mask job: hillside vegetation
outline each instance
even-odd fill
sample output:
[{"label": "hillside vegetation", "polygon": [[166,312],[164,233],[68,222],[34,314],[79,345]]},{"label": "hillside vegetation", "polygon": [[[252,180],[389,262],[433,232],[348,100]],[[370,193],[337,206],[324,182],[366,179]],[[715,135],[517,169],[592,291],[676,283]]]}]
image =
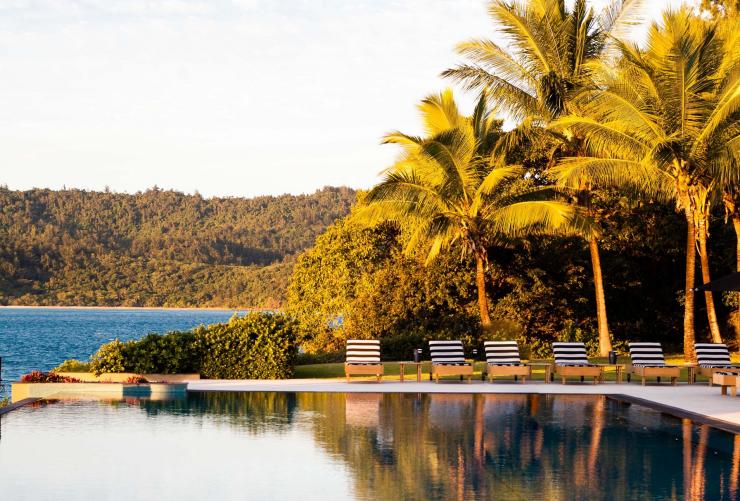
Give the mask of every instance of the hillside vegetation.
[{"label": "hillside vegetation", "polygon": [[49,305],[278,307],[282,304],[296,254],[313,244],[315,237],[336,220],[346,215],[356,196],[350,188],[325,188],[310,195],[246,198],[209,198],[155,188],[142,193],[130,194],[76,190],[55,190],[38,189],[23,191],[0,189],[0,303],[16,305]]}]

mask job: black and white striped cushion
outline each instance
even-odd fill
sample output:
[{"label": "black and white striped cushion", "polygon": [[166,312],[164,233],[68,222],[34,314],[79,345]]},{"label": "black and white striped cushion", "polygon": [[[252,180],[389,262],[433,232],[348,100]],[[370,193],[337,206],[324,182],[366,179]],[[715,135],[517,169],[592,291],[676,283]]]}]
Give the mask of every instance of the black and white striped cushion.
[{"label": "black and white striped cushion", "polygon": [[347,340],[346,353],[346,363],[351,364],[380,364],[380,344],[378,340]]},{"label": "black and white striped cushion", "polygon": [[486,341],[484,345],[487,363],[495,365],[521,365],[520,356],[517,341]]},{"label": "black and white striped cushion", "polygon": [[633,342],[629,344],[629,348],[632,365],[647,367],[666,367],[661,344],[656,342]]},{"label": "black and white striped cushion", "polygon": [[465,361],[462,342],[458,340],[453,341],[429,341],[432,363],[439,365],[468,365]]},{"label": "black and white striped cushion", "polygon": [[713,368],[740,368],[740,365],[732,364],[728,348],[724,343],[696,343],[695,346],[697,358],[697,361],[700,367]]},{"label": "black and white striped cushion", "polygon": [[555,342],[553,345],[554,356],[556,365],[577,366],[591,365],[588,361],[586,349],[584,343],[578,342]]}]

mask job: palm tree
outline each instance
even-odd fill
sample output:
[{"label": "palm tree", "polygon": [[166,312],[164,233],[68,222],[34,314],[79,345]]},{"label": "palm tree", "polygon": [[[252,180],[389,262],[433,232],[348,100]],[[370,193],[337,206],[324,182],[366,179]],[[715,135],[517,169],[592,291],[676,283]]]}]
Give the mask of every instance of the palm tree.
[{"label": "palm tree", "polygon": [[[499,109],[520,124],[511,137],[531,136],[562,114],[575,111],[570,98],[576,90],[590,83],[589,65],[609,49],[608,36],[638,21],[642,2],[633,0],[615,2],[599,16],[595,16],[584,0],[577,0],[570,11],[562,0],[531,0],[525,3],[510,3],[502,0],[490,3],[489,12],[499,29],[507,38],[511,46],[508,50],[489,40],[472,40],[458,45],[458,51],[472,61],[444,72],[443,75],[461,82],[471,89],[486,89],[491,99]],[[588,242],[592,265],[599,336],[599,352],[604,357],[612,348],[608,322],[602,269],[597,236],[591,232]],[[556,135],[558,153],[582,154],[583,146],[579,138],[574,136]],[[574,202],[591,212],[591,191],[594,183],[584,178],[575,193]],[[504,137],[504,142],[517,142]]]},{"label": "palm tree", "polygon": [[356,219],[369,225],[386,220],[395,220],[411,230],[405,250],[410,254],[422,248],[428,262],[457,245],[475,260],[478,301],[482,326],[485,331],[491,324],[485,286],[489,249],[495,242],[527,234],[543,232],[560,232],[569,233],[590,231],[590,225],[571,204],[544,198],[542,190],[529,190],[521,194],[510,189],[512,180],[523,178],[524,172],[520,166],[502,164],[490,154],[500,134],[500,121],[494,119],[486,104],[487,96],[483,95],[477,104],[473,115],[469,117],[459,114],[451,91],[447,90],[439,96],[429,96],[420,106],[428,136],[422,138],[395,132],[386,136],[385,142],[403,145],[404,152],[397,162],[385,171],[383,180],[366,195],[364,207],[357,212]]},{"label": "palm tree", "polygon": [[[729,119],[730,125],[722,128],[723,133],[713,134],[714,142],[707,145],[705,156],[711,160],[709,164],[713,175],[722,194],[722,201],[724,205],[726,218],[731,220],[736,236],[736,270],[740,272],[740,172],[737,155],[740,150],[740,145],[731,142],[740,135],[740,113],[736,109]],[[716,20],[728,53],[740,44],[740,28],[738,24],[740,8],[740,1],[734,0],[702,0],[702,8],[709,11]],[[736,316],[736,335],[740,345],[740,311]],[[740,292],[737,299],[740,306]]]},{"label": "palm tree", "polygon": [[[693,321],[696,241],[699,247],[704,281],[709,281],[709,264],[707,252],[708,222],[718,165],[727,167],[727,163],[718,161],[720,151],[725,158],[737,158],[738,139],[728,137],[730,129],[737,126],[737,114],[740,103],[740,54],[718,34],[717,25],[697,17],[686,8],[663,14],[662,27],[655,23],[650,28],[646,50],[621,41],[617,44],[622,58],[617,65],[602,64],[598,71],[597,86],[580,92],[576,100],[580,114],[559,118],[554,127],[571,131],[584,137],[592,156],[565,159],[557,169],[563,182],[573,182],[583,176],[609,184],[642,183],[669,183],[678,209],[684,213],[687,223],[687,237],[684,327],[684,348],[687,358],[692,359],[695,337]],[[713,341],[720,342],[712,297],[708,292],[706,299]]]}]

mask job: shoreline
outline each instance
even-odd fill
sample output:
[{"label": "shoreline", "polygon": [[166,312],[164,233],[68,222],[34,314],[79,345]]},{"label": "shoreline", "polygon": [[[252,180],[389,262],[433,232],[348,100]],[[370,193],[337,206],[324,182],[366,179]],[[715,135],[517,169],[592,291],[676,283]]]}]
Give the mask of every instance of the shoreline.
[{"label": "shoreline", "polygon": [[14,305],[8,305],[4,306],[0,306],[0,312],[4,309],[29,309],[70,310],[74,309],[81,310],[141,310],[164,311],[222,311],[245,312],[270,311],[277,311],[276,309],[260,308],[237,308],[215,307],[158,307],[148,306],[144,307],[130,306],[37,306]]}]

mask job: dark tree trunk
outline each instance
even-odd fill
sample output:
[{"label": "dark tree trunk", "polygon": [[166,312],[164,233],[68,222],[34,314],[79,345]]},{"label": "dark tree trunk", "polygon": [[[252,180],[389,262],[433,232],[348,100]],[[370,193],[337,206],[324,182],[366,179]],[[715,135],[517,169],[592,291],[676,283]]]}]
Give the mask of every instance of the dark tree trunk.
[{"label": "dark tree trunk", "polygon": [[[703,283],[707,283],[712,280],[709,266],[709,259],[707,245],[707,232],[706,221],[702,221],[697,228],[698,232],[699,250],[702,279]],[[704,294],[706,305],[707,314],[712,340],[715,343],[721,343],[722,341],[714,303],[713,299],[713,295],[711,291],[705,291]]]},{"label": "dark tree trunk", "polygon": [[[733,225],[736,235],[736,270],[740,273],[740,213],[733,212],[732,219]],[[738,294],[738,310],[735,315],[736,319],[735,331],[737,347],[740,349],[740,291]]]}]

